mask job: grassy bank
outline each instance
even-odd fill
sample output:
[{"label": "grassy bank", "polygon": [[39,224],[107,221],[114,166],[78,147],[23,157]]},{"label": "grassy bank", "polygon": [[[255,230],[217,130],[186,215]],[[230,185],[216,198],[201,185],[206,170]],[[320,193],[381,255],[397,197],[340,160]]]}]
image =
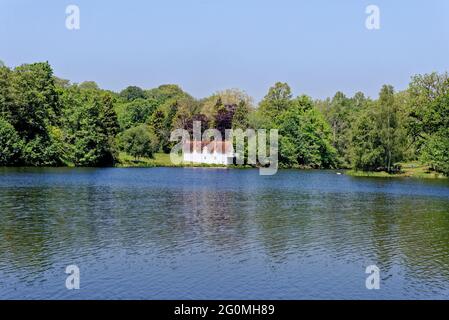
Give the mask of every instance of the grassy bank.
[{"label": "grassy bank", "polygon": [[386,178],[405,177],[427,179],[447,179],[447,177],[440,173],[431,170],[430,166],[423,165],[417,162],[413,162],[409,163],[400,163],[402,169],[400,173],[392,174],[385,172],[368,172],[351,170],[346,172],[347,175],[358,177],[379,177]]},{"label": "grassy bank", "polygon": [[[358,177],[375,177],[388,178],[405,177],[427,179],[447,179],[447,177],[437,172],[431,170],[430,167],[423,165],[417,162],[413,162],[409,163],[402,163],[400,164],[402,168],[401,172],[396,174],[392,174],[385,172],[369,172],[350,170],[345,172],[348,175]],[[120,153],[119,158],[119,163],[116,167],[191,167],[226,168],[228,166],[212,164],[201,164],[183,163],[176,165],[171,162],[169,154],[161,153],[156,153],[153,158],[143,158],[137,159],[125,153]],[[243,168],[246,166],[237,166],[233,165],[228,168]]]},{"label": "grassy bank", "polygon": [[183,163],[177,165],[172,163],[170,158],[170,154],[158,153],[154,154],[153,158],[141,158],[137,159],[123,152],[119,154],[119,160],[118,167],[210,167],[208,168],[214,167],[225,168],[227,167],[223,165],[211,164],[197,164],[187,163],[181,162]]}]

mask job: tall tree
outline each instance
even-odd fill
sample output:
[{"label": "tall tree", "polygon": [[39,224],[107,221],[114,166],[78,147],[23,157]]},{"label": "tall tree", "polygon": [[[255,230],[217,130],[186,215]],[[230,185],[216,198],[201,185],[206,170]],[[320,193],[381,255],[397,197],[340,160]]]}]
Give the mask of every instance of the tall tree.
[{"label": "tall tree", "polygon": [[12,97],[11,94],[11,70],[4,66],[0,66],[0,117],[7,120],[11,120]]},{"label": "tall tree", "polygon": [[442,74],[432,73],[431,74],[417,75],[413,77],[408,89],[409,99],[408,107],[409,109],[409,115],[407,123],[407,127],[408,133],[414,143],[417,153],[420,154],[422,150],[426,149],[426,144],[429,140],[430,136],[439,130],[439,126],[435,126],[434,120],[439,118],[444,120],[445,116],[439,110],[439,102],[434,102],[442,97],[449,95],[449,76],[446,72]]},{"label": "tall tree", "polygon": [[60,163],[60,155],[57,147],[53,145],[51,133],[51,127],[58,124],[60,120],[59,116],[61,107],[58,93],[56,89],[52,69],[48,63],[36,63],[17,67],[11,75],[10,80],[10,95],[11,101],[8,113],[8,119],[25,143],[23,155],[25,164],[33,166],[44,165],[55,165]]},{"label": "tall tree", "polygon": [[352,145],[353,165],[355,169],[368,170],[384,170],[388,172],[392,172],[396,169],[395,164],[404,160],[404,152],[407,146],[405,130],[403,119],[400,108],[395,98],[394,88],[389,85],[384,85],[379,94],[379,99],[368,106],[360,115],[355,123],[354,129],[352,135]]},{"label": "tall tree", "polygon": [[232,120],[232,128],[235,129],[239,128],[240,129],[244,130],[248,128],[249,128],[249,116],[252,111],[250,107],[244,101],[240,101],[242,102],[238,103],[235,109]]},{"label": "tall tree", "polygon": [[102,98],[102,110],[101,115],[106,134],[110,137],[114,137],[118,134],[120,130],[120,126],[118,122],[118,118],[116,113],[114,107],[113,99],[110,94],[105,94]]},{"label": "tall tree", "polygon": [[63,124],[65,145],[64,152],[67,162],[72,163],[77,166],[110,166],[115,163],[116,157],[114,142],[114,136],[118,129],[113,110],[112,100],[108,96],[104,96],[101,92],[93,90],[80,90],[79,87],[74,86],[66,90],[63,95],[64,115],[65,120]]},{"label": "tall tree", "polygon": [[404,144],[402,128],[402,124],[400,123],[400,119],[398,106],[395,102],[394,88],[390,85],[384,85],[379,94],[379,104],[380,112],[378,121],[380,121],[379,126],[380,128],[381,142],[384,148],[384,161],[387,172],[392,172],[392,167],[395,162],[403,160],[402,159]]},{"label": "tall tree", "polygon": [[129,86],[120,92],[120,97],[121,97],[127,101],[133,101],[137,99],[145,99],[146,97],[144,90],[143,91],[140,87],[134,86]]},{"label": "tall tree", "polygon": [[276,82],[274,86],[270,88],[267,94],[264,98],[260,103],[259,107],[263,113],[272,118],[273,122],[276,123],[277,116],[283,111],[287,110],[291,106],[292,100],[292,96],[291,89],[287,83]]},{"label": "tall tree", "polygon": [[[420,113],[415,115],[414,119],[419,119],[420,132],[422,139],[420,156],[423,161],[431,165],[433,169],[449,175],[449,92],[445,93],[442,89],[439,94],[439,95],[426,102],[419,110]],[[445,83],[449,89],[449,81]]]},{"label": "tall tree", "polygon": [[328,168],[336,166],[336,152],[332,145],[331,132],[329,126],[319,112],[314,106],[312,101],[309,97],[301,96],[294,100],[289,108],[281,116],[280,121],[279,132],[281,136],[280,141],[280,159],[281,165],[289,167],[301,167]]},{"label": "tall tree", "polygon": [[23,143],[18,134],[12,125],[5,120],[0,117],[0,166],[16,165],[20,163],[23,149]]}]

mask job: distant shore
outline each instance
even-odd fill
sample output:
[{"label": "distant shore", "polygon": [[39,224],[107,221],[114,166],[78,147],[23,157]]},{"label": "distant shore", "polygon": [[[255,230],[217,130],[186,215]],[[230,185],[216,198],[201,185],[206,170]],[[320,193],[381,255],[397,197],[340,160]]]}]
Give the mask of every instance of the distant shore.
[{"label": "distant shore", "polygon": [[[437,179],[446,179],[449,178],[440,173],[433,171],[428,167],[418,162],[414,162],[410,163],[404,163],[400,165],[402,169],[400,173],[391,174],[386,172],[361,171],[342,169],[335,169],[348,176],[359,177],[397,178],[404,178]],[[228,166],[213,164],[189,163],[173,164],[170,159],[170,154],[156,153],[153,158],[143,158],[136,160],[124,153],[121,153],[119,157],[119,163],[116,167],[127,168],[141,167],[145,168],[158,167],[187,167],[196,168],[194,167],[203,168],[221,168],[238,169],[251,168],[248,166]]]},{"label": "distant shore", "polygon": [[[160,153],[153,154],[153,158],[145,158],[135,159],[127,154],[125,153],[120,153],[115,168],[156,168],[160,167],[171,168],[200,168],[223,169],[250,169],[255,167],[247,165],[230,165],[230,166],[214,164],[192,163],[187,163],[173,164],[170,159],[170,154]],[[438,172],[432,171],[430,167],[417,162],[411,162],[409,163],[401,163],[401,172],[392,174],[382,171],[378,172],[372,171],[361,171],[338,168],[333,169],[336,173],[353,177],[387,178],[405,178],[428,179],[448,179],[448,177]],[[302,170],[323,170],[325,169],[302,168],[290,168],[280,167],[279,170],[287,170],[291,169]],[[66,164],[65,168],[75,168],[74,164]]]},{"label": "distant shore", "polygon": [[391,178],[409,178],[432,179],[445,179],[449,178],[440,173],[431,170],[429,166],[424,165],[417,162],[413,162],[411,163],[405,163],[401,164],[401,172],[393,174],[386,172],[370,172],[351,170],[346,171],[345,173],[350,176],[359,177],[368,177]]}]

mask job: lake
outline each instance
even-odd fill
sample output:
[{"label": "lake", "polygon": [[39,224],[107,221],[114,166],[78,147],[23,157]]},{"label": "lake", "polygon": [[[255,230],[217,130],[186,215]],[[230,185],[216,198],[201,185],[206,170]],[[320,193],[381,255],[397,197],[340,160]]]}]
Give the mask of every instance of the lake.
[{"label": "lake", "polygon": [[[259,176],[258,170],[235,170],[200,168],[75,169],[71,168],[36,169],[24,168],[0,168],[0,299],[338,299],[449,299],[449,182],[445,180],[390,179],[349,177],[332,171],[306,171],[284,170],[273,176]],[[80,268],[80,290],[68,290],[65,285],[66,278],[65,267],[75,264]],[[375,264],[380,270],[380,290],[367,290],[365,268]]]}]

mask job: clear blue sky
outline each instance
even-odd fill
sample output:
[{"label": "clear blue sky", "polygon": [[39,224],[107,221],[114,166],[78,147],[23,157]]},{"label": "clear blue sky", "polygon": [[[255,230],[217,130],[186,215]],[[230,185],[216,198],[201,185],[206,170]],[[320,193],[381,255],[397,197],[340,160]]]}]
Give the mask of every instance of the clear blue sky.
[{"label": "clear blue sky", "polygon": [[[119,90],[131,84],[149,88],[166,83],[175,83],[196,97],[204,97],[216,91],[228,88],[241,88],[259,101],[275,81],[285,81],[289,83],[295,95],[305,93],[315,98],[331,97],[338,89],[350,95],[360,90],[375,98],[382,84],[389,83],[400,89],[405,88],[412,74],[449,70],[449,0],[311,0],[307,1],[293,0],[168,0],[160,1],[116,0],[112,1],[92,0],[0,0],[0,59],[10,66],[48,60],[52,65],[56,75],[76,82],[94,80],[103,88]],[[65,7],[70,4],[77,4],[81,11],[81,30],[71,32],[65,28]],[[378,5],[381,11],[381,30],[370,31],[365,28],[365,7],[370,4]]]}]

